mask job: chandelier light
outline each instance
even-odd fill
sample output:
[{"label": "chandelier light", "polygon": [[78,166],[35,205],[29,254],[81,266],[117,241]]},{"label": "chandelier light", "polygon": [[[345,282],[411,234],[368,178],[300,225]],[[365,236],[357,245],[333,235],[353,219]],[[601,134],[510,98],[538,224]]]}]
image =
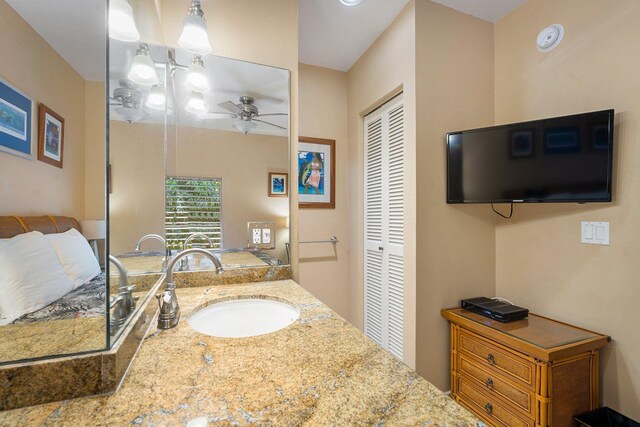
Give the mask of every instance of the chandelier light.
[{"label": "chandelier light", "polygon": [[135,83],[145,86],[154,86],[159,84],[159,80],[156,73],[154,64],[152,58],[151,60],[149,49],[147,44],[140,44],[128,74],[128,79]]},{"label": "chandelier light", "polygon": [[211,49],[208,37],[206,21],[205,22],[204,13],[201,8],[200,0],[192,0],[191,6],[184,20],[183,29],[178,41],[179,46],[185,50],[196,55],[203,55],[209,53]]},{"label": "chandelier light", "polygon": [[203,61],[200,55],[197,55],[193,57],[192,63],[189,67],[187,77],[185,82],[185,86],[189,91],[193,91],[205,93],[209,91],[210,87],[206,75]]},{"label": "chandelier light", "polygon": [[134,20],[132,8],[127,0],[110,0],[109,4],[108,19],[109,37],[126,42],[136,42],[141,38]]}]

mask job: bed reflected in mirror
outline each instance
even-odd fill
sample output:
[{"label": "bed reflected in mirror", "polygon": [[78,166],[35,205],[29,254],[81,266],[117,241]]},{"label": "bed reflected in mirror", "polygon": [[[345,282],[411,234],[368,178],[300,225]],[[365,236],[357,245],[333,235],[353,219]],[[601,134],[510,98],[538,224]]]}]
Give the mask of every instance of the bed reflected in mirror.
[{"label": "bed reflected in mirror", "polygon": [[[62,13],[61,3],[44,0],[0,0],[0,166],[0,363],[4,363],[103,350],[108,347],[106,259],[106,182],[105,178],[106,126],[105,76],[106,72],[106,2],[102,0],[74,2],[72,14]],[[84,25],[77,26],[77,16],[82,16]]]}]

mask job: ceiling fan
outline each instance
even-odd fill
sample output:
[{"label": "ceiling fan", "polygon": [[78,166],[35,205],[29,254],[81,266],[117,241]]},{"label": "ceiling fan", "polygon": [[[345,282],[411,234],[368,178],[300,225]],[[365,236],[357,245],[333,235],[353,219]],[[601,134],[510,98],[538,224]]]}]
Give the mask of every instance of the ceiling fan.
[{"label": "ceiling fan", "polygon": [[120,81],[121,86],[114,89],[113,94],[110,98],[111,102],[108,105],[117,106],[114,111],[126,121],[131,124],[149,116],[147,112],[143,110],[142,106],[144,98],[144,93],[140,90],[133,87],[126,82]]},{"label": "ceiling fan", "polygon": [[271,116],[287,116],[287,113],[274,113],[260,114],[258,108],[254,103],[255,99],[250,96],[241,96],[238,104],[228,101],[217,104],[230,113],[207,113],[221,118],[225,118],[238,119],[233,123],[233,127],[245,134],[257,127],[256,122],[263,123],[281,129],[286,130],[287,128],[261,119],[261,118]]}]

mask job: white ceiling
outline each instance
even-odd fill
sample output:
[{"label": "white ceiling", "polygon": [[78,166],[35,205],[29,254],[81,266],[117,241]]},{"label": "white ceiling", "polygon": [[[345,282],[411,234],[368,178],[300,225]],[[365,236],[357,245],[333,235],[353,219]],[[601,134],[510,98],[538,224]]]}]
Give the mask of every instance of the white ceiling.
[{"label": "white ceiling", "polygon": [[106,31],[105,0],[6,0],[9,5],[42,37],[86,80],[105,81],[106,41]]},{"label": "white ceiling", "polygon": [[[337,0],[299,0],[299,62],[335,69],[346,72],[378,37],[407,4],[410,0],[366,0],[358,6],[344,6]],[[523,4],[526,0],[432,0],[435,2],[493,23]]]}]

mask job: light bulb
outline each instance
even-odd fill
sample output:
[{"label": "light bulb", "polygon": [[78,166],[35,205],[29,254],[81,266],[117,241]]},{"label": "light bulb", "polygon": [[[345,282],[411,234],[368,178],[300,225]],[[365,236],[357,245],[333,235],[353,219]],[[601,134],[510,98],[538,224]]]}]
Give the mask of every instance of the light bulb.
[{"label": "light bulb", "polygon": [[135,83],[146,86],[154,86],[159,84],[159,80],[156,74],[155,66],[150,56],[149,50],[147,44],[140,44],[135,57],[134,58],[131,67],[127,76],[129,80],[133,81]]},{"label": "light bulb", "polygon": [[189,98],[185,108],[190,113],[198,115],[201,114],[205,114],[207,111],[205,103],[203,94],[199,92],[192,92]]},{"label": "light bulb", "polygon": [[207,27],[203,12],[200,6],[200,0],[192,0],[192,4],[184,20],[183,29],[178,41],[179,46],[189,52],[198,55],[203,55],[209,53],[211,48],[208,38]]},{"label": "light bulb", "polygon": [[109,5],[108,21],[109,31],[109,37],[126,42],[135,42],[140,39],[140,35],[138,31],[133,16],[132,6],[125,0],[110,0]]},{"label": "light bulb", "polygon": [[150,89],[147,100],[145,105],[150,108],[158,110],[164,110],[166,103],[166,97],[164,88],[160,86],[155,86]]},{"label": "light bulb", "polygon": [[204,92],[208,92],[210,88],[204,67],[204,64],[201,57],[197,54],[193,59],[192,63],[189,67],[187,77],[185,83],[185,87],[190,91]]},{"label": "light bulb", "polygon": [[255,122],[248,120],[239,120],[235,122],[234,122],[232,126],[244,134],[248,134],[249,132],[257,127],[257,125]]}]

